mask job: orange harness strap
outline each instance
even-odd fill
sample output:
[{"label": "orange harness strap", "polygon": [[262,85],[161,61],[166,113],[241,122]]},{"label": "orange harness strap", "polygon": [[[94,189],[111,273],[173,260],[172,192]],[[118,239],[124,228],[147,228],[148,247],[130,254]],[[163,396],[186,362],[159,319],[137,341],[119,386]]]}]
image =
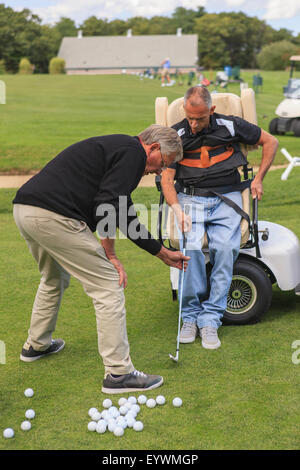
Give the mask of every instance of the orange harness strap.
[{"label": "orange harness strap", "polygon": [[[226,151],[221,153],[218,155],[211,157],[210,158],[209,151],[214,150],[224,146],[220,146],[214,147],[203,146],[198,149],[190,151],[184,151],[184,159],[178,163],[185,166],[199,168],[207,168],[217,163],[227,159],[234,153],[234,148],[230,145],[226,147]],[[200,157],[196,159],[185,158],[186,155],[190,154],[191,155],[195,153],[200,153]]]}]

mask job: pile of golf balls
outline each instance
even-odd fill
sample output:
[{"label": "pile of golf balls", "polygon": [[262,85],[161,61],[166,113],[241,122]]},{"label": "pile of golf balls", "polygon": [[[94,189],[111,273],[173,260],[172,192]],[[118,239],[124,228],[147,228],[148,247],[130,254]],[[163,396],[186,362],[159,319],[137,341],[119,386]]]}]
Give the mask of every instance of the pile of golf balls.
[{"label": "pile of golf balls", "polygon": [[[124,435],[126,429],[132,429],[138,432],[142,431],[144,428],[144,423],[137,418],[141,410],[141,405],[145,405],[149,408],[153,408],[157,405],[161,406],[165,404],[166,400],[163,395],[159,395],[155,398],[148,398],[144,395],[139,395],[137,398],[133,396],[127,398],[123,397],[119,398],[117,404],[119,405],[115,407],[110,399],[103,400],[102,405],[103,409],[101,410],[93,407],[88,410],[88,414],[91,419],[88,423],[87,427],[88,431],[95,432],[102,434],[109,432],[118,437],[120,437]],[[178,397],[173,399],[173,406],[178,407],[182,406],[182,399]]]},{"label": "pile of golf balls", "polygon": [[[25,420],[21,423],[20,427],[22,431],[28,431],[31,429],[32,425],[30,421],[28,421],[34,419],[35,415],[35,411],[32,409],[28,409],[25,413],[25,418],[26,416],[27,420]],[[3,432],[3,437],[9,439],[9,438],[13,438],[15,434],[14,429],[10,428],[6,428]],[[34,392],[32,388],[27,388],[24,392],[25,397],[30,398],[34,395]]]},{"label": "pile of golf balls", "polygon": [[142,422],[136,420],[137,416],[140,411],[140,406],[138,405],[138,401],[133,395],[127,399],[123,397],[118,400],[119,407],[113,405],[111,399],[105,399],[102,404],[103,410],[101,411],[94,407],[89,409],[88,414],[92,420],[87,424],[88,431],[95,431],[101,435],[107,431],[112,433],[116,436],[119,437],[123,436],[126,428],[131,428],[137,431],[141,431],[144,427]]}]

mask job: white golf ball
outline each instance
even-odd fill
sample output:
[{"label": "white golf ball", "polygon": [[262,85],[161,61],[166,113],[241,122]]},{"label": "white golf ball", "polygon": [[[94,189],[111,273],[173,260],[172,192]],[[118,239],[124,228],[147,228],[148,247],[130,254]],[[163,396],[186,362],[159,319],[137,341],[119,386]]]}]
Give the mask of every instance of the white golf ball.
[{"label": "white golf ball", "polygon": [[110,408],[112,405],[112,401],[109,399],[104,399],[102,405],[103,403],[103,407],[106,408]]},{"label": "white golf ball", "polygon": [[124,406],[129,410],[132,408],[133,404],[127,401],[123,406]]},{"label": "white golf ball", "polygon": [[130,416],[126,415],[126,419],[128,428],[132,428],[135,422],[136,422],[134,418],[132,417],[134,416]]},{"label": "white golf ball", "polygon": [[98,422],[96,429],[96,432],[100,434],[101,434],[105,433],[107,428],[106,424],[105,424]]},{"label": "white golf ball", "polygon": [[14,430],[11,428],[6,428],[3,432],[4,439],[5,438],[10,438],[14,437]]},{"label": "white golf ball", "polygon": [[118,408],[115,406],[110,406],[108,409],[108,411],[112,414],[116,411],[118,411]]},{"label": "white golf ball", "polygon": [[127,404],[127,399],[123,397],[121,397],[118,402],[119,406],[121,406],[125,405],[126,402]]},{"label": "white golf ball", "polygon": [[35,416],[35,411],[31,409],[28,409],[25,414],[25,417],[28,419],[33,419]]},{"label": "white golf ball", "polygon": [[105,410],[101,412],[101,417],[107,421],[112,418],[113,418],[112,414],[107,410]]},{"label": "white golf ball", "polygon": [[133,425],[133,429],[136,431],[142,431],[144,426],[143,427],[143,423],[140,421],[136,421]]},{"label": "white golf ball", "polygon": [[114,432],[114,430],[117,426],[117,422],[113,419],[111,419],[108,423],[108,429],[110,432]]},{"label": "white golf ball", "polygon": [[158,405],[162,405],[165,404],[166,401],[164,396],[160,395],[156,397],[156,402]]},{"label": "white golf ball", "polygon": [[123,427],[119,426],[116,426],[116,427],[113,432],[114,432],[114,435],[118,437],[119,437],[123,436],[124,432],[124,431]]},{"label": "white golf ball", "polygon": [[140,395],[137,400],[138,403],[141,404],[145,404],[147,400],[147,397],[144,395]]},{"label": "white golf ball", "polygon": [[21,428],[23,431],[27,431],[31,429],[31,425],[30,421],[23,421],[21,424]]},{"label": "white golf ball", "polygon": [[128,413],[128,409],[127,407],[123,405],[123,407],[122,405],[119,409],[120,414],[122,415],[126,415]]},{"label": "white golf ball", "polygon": [[128,418],[133,418],[135,421],[137,414],[137,413],[131,410],[125,415],[126,420],[128,420]]},{"label": "white golf ball", "polygon": [[95,431],[97,426],[97,422],[93,421],[90,421],[88,424],[88,431]]},{"label": "white golf ball", "polygon": [[129,410],[135,412],[137,415],[140,411],[140,406],[136,404],[133,404],[131,409]]},{"label": "white golf ball", "polygon": [[113,409],[112,408],[110,412],[109,410],[109,412],[114,419],[115,419],[120,415],[120,411],[118,409],[114,408]]},{"label": "white golf ball", "polygon": [[101,418],[101,413],[98,411],[94,412],[91,416],[91,417],[93,421],[97,421],[98,422]]},{"label": "white golf ball", "polygon": [[24,391],[24,395],[27,397],[32,397],[34,394],[34,392],[32,388],[28,388]]},{"label": "white golf ball", "polygon": [[173,406],[178,407],[180,407],[182,404],[182,399],[178,397],[177,397],[173,399]]},{"label": "white golf ball", "polygon": [[136,404],[137,402],[137,401],[136,397],[132,396],[131,395],[128,399],[128,402],[132,404]]},{"label": "white golf ball", "polygon": [[125,419],[123,420],[119,422],[118,421],[118,426],[120,426],[124,429],[126,429],[127,425],[128,427],[127,420]]},{"label": "white golf ball", "polygon": [[102,425],[106,427],[107,427],[108,423],[102,418],[98,421],[97,425]]},{"label": "white golf ball", "polygon": [[93,407],[89,409],[88,414],[90,417],[91,417],[93,413],[98,412],[97,408]]},{"label": "white golf ball", "polygon": [[120,415],[116,420],[117,423],[120,423],[126,420],[126,418],[124,416]]},{"label": "white golf ball", "polygon": [[150,408],[154,408],[156,405],[156,401],[153,399],[151,398],[147,400],[146,405],[146,406]]}]

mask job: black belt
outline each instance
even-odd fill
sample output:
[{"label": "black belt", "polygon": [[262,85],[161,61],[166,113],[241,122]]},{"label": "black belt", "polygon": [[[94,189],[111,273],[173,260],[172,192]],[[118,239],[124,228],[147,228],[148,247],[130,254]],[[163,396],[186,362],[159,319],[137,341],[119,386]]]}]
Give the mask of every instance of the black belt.
[{"label": "black belt", "polygon": [[[224,202],[236,211],[242,218],[246,219],[250,226],[250,218],[248,214],[235,203],[231,199],[227,198],[224,194],[211,189],[207,189],[190,186],[186,187],[180,185],[180,184],[176,183],[176,188],[177,192],[181,192],[187,195],[193,196],[193,195],[205,197],[217,196]],[[236,185],[229,187],[224,191],[225,187],[222,188],[222,191],[227,192],[237,191],[241,191],[245,189],[250,186],[252,180],[248,180],[240,183]]]}]

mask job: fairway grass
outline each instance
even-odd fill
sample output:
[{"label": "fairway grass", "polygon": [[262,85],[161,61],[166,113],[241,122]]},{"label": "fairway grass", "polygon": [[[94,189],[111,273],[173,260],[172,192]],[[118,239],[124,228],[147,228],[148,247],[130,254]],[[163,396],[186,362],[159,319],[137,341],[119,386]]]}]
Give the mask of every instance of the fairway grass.
[{"label": "fairway grass", "polygon": [[[0,190],[0,247],[1,251],[0,296],[1,325],[0,338],[6,345],[6,364],[0,364],[0,449],[103,450],[133,450],[278,449],[298,449],[300,444],[299,379],[300,366],[292,363],[292,343],[300,338],[299,326],[300,300],[293,291],[283,292],[274,285],[272,306],[259,324],[243,326],[225,326],[220,328],[221,349],[211,351],[203,349],[199,337],[194,344],[180,345],[179,363],[172,362],[167,354],[175,354],[178,316],[178,302],[172,302],[168,267],[127,240],[116,241],[117,251],[126,268],[129,280],[126,292],[127,326],[132,359],[137,370],[164,375],[164,386],[146,393],[148,398],[163,394],[166,398],[166,405],[150,409],[142,404],[139,418],[144,424],[143,433],[126,429],[123,437],[118,438],[108,432],[102,435],[87,431],[88,409],[93,406],[100,408],[105,395],[100,392],[104,370],[97,349],[96,323],[91,299],[86,296],[80,284],[73,278],[64,296],[54,336],[66,340],[66,347],[61,353],[32,363],[24,363],[19,360],[19,355],[28,330],[32,305],[39,280],[37,267],[15,225],[11,213],[14,190]],[[280,180],[281,171],[277,170],[269,173],[265,181],[265,194],[259,210],[260,219],[279,223],[291,229],[300,237],[299,214],[299,196],[300,172],[294,169],[286,183]],[[134,203],[158,203],[156,188],[138,188],[133,195]],[[36,415],[29,432],[21,432],[20,425],[28,408],[35,409]],[[7,427],[15,428],[14,439],[4,439],[1,432]],[[174,408],[171,401],[176,395],[183,399],[182,407]],[[32,387],[35,393],[32,398],[25,398],[24,389]],[[114,406],[121,395],[111,396]]]},{"label": "fairway grass", "polygon": [[[166,96],[170,102],[183,95],[188,87],[187,79],[185,79],[184,86],[162,87],[159,79],[141,79],[135,75],[97,75],[93,76],[43,75],[1,75],[0,80],[5,80],[7,93],[6,105],[1,105],[0,172],[26,172],[40,169],[50,160],[66,147],[78,141],[94,136],[117,133],[136,135],[155,121],[154,103],[157,96]],[[260,72],[263,79],[263,88],[256,96],[257,113],[259,126],[268,131],[269,122],[275,115],[275,109],[283,99],[282,88],[288,80],[288,72]],[[286,147],[292,155],[298,155],[300,139],[290,135],[278,136],[280,148]],[[250,164],[256,165],[260,162],[261,154],[258,150],[249,153]],[[242,71],[241,76],[251,88],[253,76],[256,71]],[[240,83],[230,83],[226,91],[240,95]],[[274,164],[287,164],[285,157],[278,151]],[[214,85],[210,85],[209,90],[214,92]],[[219,87],[219,93],[225,90]]]}]

